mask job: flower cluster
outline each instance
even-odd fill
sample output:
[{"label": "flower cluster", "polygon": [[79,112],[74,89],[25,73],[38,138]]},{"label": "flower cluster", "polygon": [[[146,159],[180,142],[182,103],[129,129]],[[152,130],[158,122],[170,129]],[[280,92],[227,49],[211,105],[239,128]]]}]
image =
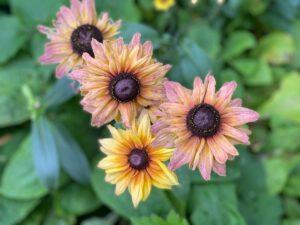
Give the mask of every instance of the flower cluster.
[{"label": "flower cluster", "polygon": [[[116,195],[122,194],[127,188],[132,197],[133,205],[137,206],[140,201],[145,201],[150,193],[152,185],[158,188],[169,189],[174,185],[178,185],[177,177],[173,171],[187,163],[192,170],[198,168],[203,178],[209,181],[212,171],[221,176],[226,176],[226,162],[239,154],[234,144],[249,144],[249,130],[242,126],[247,123],[256,121],[259,117],[258,113],[243,107],[240,99],[231,99],[237,85],[234,81],[226,83],[216,92],[216,81],[212,75],[207,75],[203,83],[199,77],[195,77],[193,90],[187,89],[176,82],[170,81],[165,77],[171,66],[158,62],[153,56],[153,50],[151,41],[141,42],[141,36],[138,32],[133,36],[130,43],[124,43],[123,38],[116,38],[121,24],[121,21],[114,22],[110,19],[108,13],[103,13],[99,19],[96,13],[94,0],[71,0],[71,7],[61,7],[54,22],[54,29],[39,25],[39,30],[46,35],[51,41],[45,45],[45,54],[39,59],[43,63],[51,63],[58,64],[55,75],[59,78],[65,75],[79,83],[82,97],[81,106],[92,115],[92,125],[99,127],[115,120],[123,123],[125,129],[117,129],[112,126],[108,125],[112,138],[100,139],[101,151],[107,156],[99,162],[98,167],[106,171],[106,181],[116,185]],[[168,167],[163,163],[170,160]]]}]

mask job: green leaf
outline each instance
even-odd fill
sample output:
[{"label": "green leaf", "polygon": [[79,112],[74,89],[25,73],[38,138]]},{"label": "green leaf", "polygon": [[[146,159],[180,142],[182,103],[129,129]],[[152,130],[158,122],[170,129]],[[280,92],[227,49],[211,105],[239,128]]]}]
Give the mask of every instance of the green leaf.
[{"label": "green leaf", "polygon": [[292,31],[292,35],[295,45],[295,54],[294,63],[293,63],[298,70],[300,67],[300,21],[298,18],[293,25]]},{"label": "green leaf", "polygon": [[0,64],[7,62],[8,60],[14,56],[23,45],[25,42],[27,38],[24,27],[23,28],[20,22],[17,17],[11,16],[0,16],[0,27],[6,32],[2,32],[0,36]]},{"label": "green leaf", "polygon": [[187,225],[189,224],[186,219],[180,218],[179,214],[178,216],[173,210],[172,212],[170,212],[165,220],[155,215],[149,216],[151,217],[134,218],[130,221],[132,221],[132,225],[154,225],[152,224],[159,225]]},{"label": "green leaf", "polygon": [[253,34],[247,31],[237,31],[230,34],[229,38],[225,41],[225,45],[223,53],[223,59],[227,61],[239,56],[240,55],[246,51],[255,47],[256,43],[256,40]]},{"label": "green leaf", "polygon": [[38,205],[39,201],[39,200],[22,201],[18,200],[14,200],[6,198],[0,195],[0,225],[14,225],[20,222]]},{"label": "green leaf", "polygon": [[51,128],[52,126],[46,117],[43,116],[32,122],[32,146],[34,162],[35,168],[38,176],[44,185],[49,189],[53,189],[58,186],[60,165],[59,164],[58,152],[55,137]]},{"label": "green leaf", "polygon": [[189,26],[187,31],[186,32],[186,36],[193,40],[194,41],[204,50],[208,53],[210,57],[215,58],[218,54],[221,48],[220,44],[221,40],[220,34],[218,30],[213,28],[209,25],[205,23],[197,21],[190,26]]},{"label": "green leaf", "polygon": [[1,181],[0,192],[4,196],[16,199],[28,200],[42,197],[48,192],[41,183],[36,174],[35,169],[33,164],[32,155],[31,142],[30,138],[26,138],[11,159],[5,168]]},{"label": "green leaf", "polygon": [[298,73],[294,72],[286,75],[282,80],[279,89],[275,91],[270,99],[263,105],[259,111],[264,116],[270,116],[274,118],[279,117],[285,119],[285,121],[292,121],[300,123],[300,97],[299,93],[300,87],[300,77]]},{"label": "green leaf", "polygon": [[300,188],[299,190],[300,184],[300,168],[296,168],[298,169],[292,173],[292,174],[289,178],[287,183],[284,189],[284,193],[289,196],[296,197],[300,197]]},{"label": "green leaf", "polygon": [[80,215],[85,214],[91,212],[96,209],[100,206],[100,202],[97,197],[93,190],[88,186],[85,186],[74,183],[72,183],[67,186],[60,192],[61,196],[58,200],[58,204],[60,204],[62,209],[67,213],[69,214],[76,215]]},{"label": "green leaf", "polygon": [[56,123],[52,127],[53,134],[55,139],[57,149],[62,168],[63,168],[68,175],[79,183],[86,184],[90,182],[90,175],[91,173],[89,164],[86,157],[81,148],[66,128],[62,124]]},{"label": "green leaf", "polygon": [[149,41],[153,42],[154,46],[154,48],[158,48],[160,44],[160,42],[159,33],[154,29],[153,28],[143,24],[139,23],[132,23],[126,22],[128,23],[124,23],[121,28],[121,35],[119,36],[123,37],[125,42],[129,43],[131,40],[134,34],[138,32],[141,33],[142,40],[143,42],[148,41]]},{"label": "green leaf", "polygon": [[73,87],[72,88],[72,83],[75,84],[74,81],[72,81],[66,77],[63,77],[63,78],[56,81],[56,82],[50,90],[48,90],[48,91],[44,97],[44,100],[42,101],[46,108],[49,108],[56,107],[64,103],[77,94],[75,86]]},{"label": "green leaf", "polygon": [[42,0],[44,1],[36,0],[29,0],[25,1],[21,0],[9,0],[11,8],[14,14],[18,16],[23,22],[27,24],[27,26],[31,26],[35,28],[36,25],[40,24],[44,24],[50,22],[54,17],[59,8],[64,4],[62,3],[66,3],[69,1],[63,0]]},{"label": "green leaf", "polygon": [[238,209],[237,202],[234,185],[230,184],[219,184],[215,185],[207,185],[195,186],[192,193],[192,209],[191,219],[194,225],[201,225],[205,224],[210,225],[246,225],[246,224]]},{"label": "green leaf", "polygon": [[17,225],[41,225],[41,224],[43,220],[45,215],[44,215],[46,211],[44,206],[45,204],[42,203],[41,205],[34,210],[31,214],[27,216],[25,220],[24,220],[19,224]]},{"label": "green leaf", "polygon": [[178,51],[179,56],[178,57],[180,60],[176,66],[172,69],[169,75],[171,79],[175,80],[188,87],[192,87],[193,81],[196,76],[200,76],[204,78],[206,74],[212,70],[212,63],[206,52],[190,39],[186,38],[180,44]]},{"label": "green leaf", "polygon": [[261,86],[268,85],[272,84],[273,79],[272,74],[270,67],[266,61],[252,58],[242,58],[231,61],[231,64],[235,70],[236,69],[244,77],[245,81],[246,84],[250,86]]},{"label": "green leaf", "polygon": [[21,91],[22,86],[26,85],[35,93],[40,93],[45,86],[45,83],[50,75],[44,74],[40,69],[30,58],[25,57],[21,57],[16,59],[11,63],[0,69],[0,104],[6,107],[0,107],[0,127],[4,127],[9,126],[16,125],[25,121],[29,119],[30,115],[28,109],[27,102]]},{"label": "green leaf", "polygon": [[111,225],[115,224],[118,219],[117,215],[116,215],[112,213],[113,214],[109,214],[106,218],[102,218],[94,217],[88,219],[82,222],[80,225]]},{"label": "green leaf", "polygon": [[266,172],[266,184],[268,191],[271,195],[274,195],[280,193],[283,189],[288,179],[288,176],[290,172],[294,165],[292,164],[290,160],[286,160],[281,158],[267,158],[263,160],[263,164]]},{"label": "green leaf", "polygon": [[105,11],[109,12],[111,17],[115,19],[121,19],[125,21],[129,21],[136,22],[140,20],[141,16],[141,14],[134,2],[133,0],[129,0],[125,1],[121,0],[99,0],[97,3],[97,8],[98,12],[105,12]]},{"label": "green leaf", "polygon": [[270,63],[277,65],[285,64],[290,62],[294,54],[294,45],[292,37],[289,34],[285,33],[273,32],[275,33],[271,33],[264,37],[260,40],[256,50],[255,53],[258,57],[260,57]]},{"label": "green leaf", "polygon": [[283,221],[283,225],[300,225],[300,219],[284,219]]},{"label": "green leaf", "polygon": [[60,215],[57,213],[56,215],[56,212],[50,211],[47,216],[44,222],[43,221],[43,225],[75,225],[76,223],[76,217],[75,217],[72,215]]},{"label": "green leaf", "polygon": [[284,201],[285,215],[286,213],[289,218],[300,218],[300,204],[296,198],[286,197],[285,196]]},{"label": "green leaf", "polygon": [[128,192],[124,193],[120,196],[116,196],[114,192],[114,186],[105,182],[104,178],[105,176],[104,171],[96,168],[92,176],[92,186],[97,195],[103,203],[110,207],[114,211],[119,214],[127,218],[137,217],[142,216],[148,216],[154,213],[159,215],[163,215],[167,213],[171,210],[171,205],[169,201],[163,191],[158,190],[154,188],[150,196],[145,202],[141,202],[138,208],[134,208],[132,202],[131,198]]}]

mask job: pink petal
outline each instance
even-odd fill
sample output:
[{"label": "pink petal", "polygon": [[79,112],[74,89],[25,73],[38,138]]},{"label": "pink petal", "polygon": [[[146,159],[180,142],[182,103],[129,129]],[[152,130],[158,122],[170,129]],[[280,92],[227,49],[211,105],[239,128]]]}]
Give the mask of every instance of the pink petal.
[{"label": "pink petal", "polygon": [[119,104],[119,108],[122,120],[124,124],[127,128],[129,128],[133,120],[136,116],[137,112],[136,110],[135,103],[130,102],[128,103]]},{"label": "pink petal", "polygon": [[235,82],[226,82],[217,93],[216,96],[216,100],[215,107],[220,111],[222,111],[230,102],[233,94],[237,86],[237,83]]},{"label": "pink petal", "polygon": [[230,103],[230,107],[231,106],[241,107],[242,105],[242,100],[238,98],[237,99],[233,99]]},{"label": "pink petal", "polygon": [[82,82],[82,79],[87,76],[87,74],[85,70],[79,69],[77,70],[75,70],[70,73],[69,76],[71,78],[74,80],[79,81],[77,82]]},{"label": "pink petal", "polygon": [[92,125],[95,126],[99,127],[111,121],[116,117],[117,113],[117,108],[118,104],[116,101],[112,100],[109,102],[104,106],[98,106],[98,109],[93,112],[92,117]]},{"label": "pink petal", "polygon": [[62,6],[57,14],[57,20],[59,24],[63,24],[62,23],[66,24],[70,27],[72,28],[76,28],[78,24],[78,22],[76,18],[70,8],[68,8],[64,6]]},{"label": "pink petal", "polygon": [[193,89],[193,95],[194,103],[197,104],[198,104],[202,102],[204,97],[204,86],[202,81],[200,77],[196,77],[194,80]]},{"label": "pink petal", "polygon": [[133,36],[131,41],[129,45],[127,45],[131,48],[135,46],[140,44],[141,38],[141,34],[139,33],[135,33]]},{"label": "pink petal", "polygon": [[65,62],[60,64],[56,67],[55,74],[57,78],[62,78],[63,76],[68,74],[70,70],[70,69],[69,65]]},{"label": "pink petal", "polygon": [[209,147],[209,148],[217,162],[222,163],[220,164],[224,164],[227,161],[228,157],[225,151],[223,151],[223,150],[214,139],[213,137],[207,139],[207,143]]},{"label": "pink petal", "polygon": [[166,81],[164,84],[166,95],[169,101],[172,102],[178,102],[178,97],[176,92],[174,88],[176,84],[176,82],[170,81]]},{"label": "pink petal", "polygon": [[151,41],[146,41],[143,45],[144,50],[146,55],[151,56],[152,56],[153,52],[153,48],[152,43]]},{"label": "pink petal", "polygon": [[82,19],[84,23],[93,24],[93,22],[96,18],[95,3],[95,1],[93,0],[83,0],[81,5],[82,9],[81,13]]},{"label": "pink petal", "polygon": [[215,78],[211,75],[207,75],[205,79],[204,86],[205,84],[206,90],[204,100],[204,102],[208,104],[212,104],[213,106],[215,99],[215,90],[216,82]]},{"label": "pink petal", "polygon": [[220,176],[226,176],[226,164],[221,164],[216,161],[214,161],[213,164],[213,171],[219,175]]},{"label": "pink petal", "polygon": [[170,160],[170,162],[168,166],[170,170],[174,171],[175,170],[179,168],[185,164],[187,164],[190,160],[190,154],[182,150],[176,149]]},{"label": "pink petal", "polygon": [[229,155],[226,157],[230,158],[230,154],[231,156],[235,156],[239,155],[239,154],[236,148],[222,135],[216,135],[214,138],[214,140],[218,146],[222,149],[222,151],[226,152]]},{"label": "pink petal", "polygon": [[221,127],[221,131],[223,135],[230,137],[242,143],[247,145],[250,144],[248,134],[244,132],[243,131],[230,126],[226,124],[222,124]]},{"label": "pink petal", "polygon": [[211,152],[208,148],[207,145],[202,151],[200,155],[200,161],[199,170],[202,176],[205,180],[210,180],[211,176],[211,173],[213,161],[213,156]]},{"label": "pink petal", "polygon": [[76,17],[79,17],[80,16],[81,2],[80,4],[79,0],[71,0],[71,9],[73,13]]},{"label": "pink petal", "polygon": [[250,122],[253,122],[259,119],[259,114],[256,112],[250,109],[242,107],[231,107],[227,109],[224,115],[222,115],[222,119],[224,122],[225,123],[232,126],[240,126]]}]

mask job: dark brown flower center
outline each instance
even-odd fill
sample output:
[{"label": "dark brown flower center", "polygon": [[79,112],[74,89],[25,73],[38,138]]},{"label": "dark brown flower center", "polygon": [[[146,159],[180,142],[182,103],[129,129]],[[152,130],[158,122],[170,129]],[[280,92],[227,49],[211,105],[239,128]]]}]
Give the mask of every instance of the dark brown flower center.
[{"label": "dark brown flower center", "polygon": [[218,132],[220,124],[220,115],[218,111],[212,106],[208,104],[199,104],[189,111],[186,122],[187,124],[188,129],[193,133],[193,135],[200,137],[210,137],[214,135]]},{"label": "dark brown flower center", "polygon": [[86,52],[92,56],[94,58],[94,54],[91,45],[92,38],[93,38],[100,42],[103,42],[103,37],[101,32],[98,28],[93,25],[86,24],[80,26],[74,30],[71,36],[71,45],[74,52],[81,56],[84,52]]},{"label": "dark brown flower center", "polygon": [[130,166],[134,169],[139,170],[143,170],[147,168],[149,164],[149,159],[148,155],[146,151],[142,149],[133,149],[130,153],[128,159]]},{"label": "dark brown flower center", "polygon": [[140,92],[140,84],[137,78],[133,75],[129,73],[121,73],[113,78],[110,83],[110,92],[111,96],[117,100],[117,101],[125,103],[134,100]]}]

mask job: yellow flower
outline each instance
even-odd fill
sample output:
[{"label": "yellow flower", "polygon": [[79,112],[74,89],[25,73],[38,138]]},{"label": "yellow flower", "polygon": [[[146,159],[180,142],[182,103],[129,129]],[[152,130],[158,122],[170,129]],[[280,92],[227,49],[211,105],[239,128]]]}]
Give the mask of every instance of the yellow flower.
[{"label": "yellow flower", "polygon": [[140,201],[145,201],[148,197],[151,191],[152,185],[162,189],[169,189],[174,185],[178,185],[178,181],[176,175],[168,169],[163,162],[168,160],[173,153],[173,149],[162,147],[152,146],[152,142],[156,139],[152,135],[150,129],[150,121],[148,116],[144,114],[138,121],[134,121],[130,130],[117,129],[109,125],[108,128],[113,138],[106,138],[99,141],[101,145],[101,151],[107,156],[99,162],[98,167],[105,170],[106,174],[105,181],[116,185],[115,194],[120,195],[128,188],[130,194],[131,194],[134,207],[137,207]]},{"label": "yellow flower", "polygon": [[175,3],[175,0],[154,0],[154,4],[156,9],[158,10],[165,11],[169,10]]}]

